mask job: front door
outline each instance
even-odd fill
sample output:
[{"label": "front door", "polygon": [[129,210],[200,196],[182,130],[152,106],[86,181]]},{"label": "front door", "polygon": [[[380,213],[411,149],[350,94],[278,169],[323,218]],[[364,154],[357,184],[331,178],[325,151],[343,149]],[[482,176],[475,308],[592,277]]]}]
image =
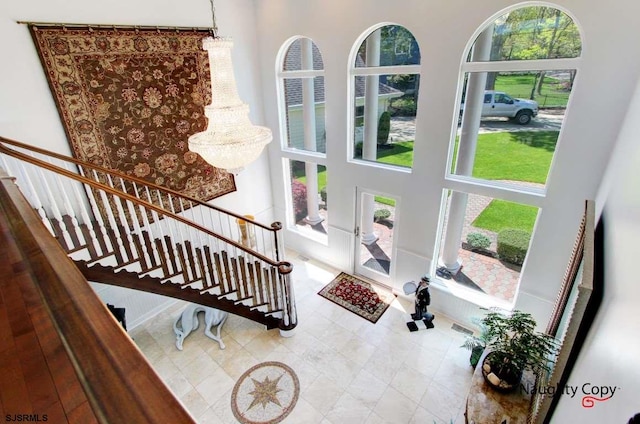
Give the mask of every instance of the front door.
[{"label": "front door", "polygon": [[398,203],[397,199],[389,195],[359,188],[356,192],[357,199],[356,210],[356,223],[355,266],[354,273],[390,286],[394,272],[395,246],[394,233],[398,220],[396,209]]}]

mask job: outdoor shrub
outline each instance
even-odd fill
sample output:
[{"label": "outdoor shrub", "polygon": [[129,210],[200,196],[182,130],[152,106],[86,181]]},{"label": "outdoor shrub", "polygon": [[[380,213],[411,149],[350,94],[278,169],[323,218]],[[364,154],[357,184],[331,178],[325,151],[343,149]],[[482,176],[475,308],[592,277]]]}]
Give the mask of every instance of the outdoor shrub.
[{"label": "outdoor shrub", "polygon": [[354,157],[357,158],[362,158],[363,150],[363,144],[362,142],[358,142],[355,146],[354,153]]},{"label": "outdoor shrub", "polygon": [[377,142],[378,145],[385,145],[388,141],[390,131],[391,123],[391,116],[389,112],[385,111],[381,115],[379,119],[378,127]]},{"label": "outdoor shrub", "polygon": [[466,241],[473,249],[488,249],[491,244],[491,240],[486,235],[479,233],[476,232],[472,233],[468,233]]},{"label": "outdoor shrub", "polygon": [[374,212],[374,219],[375,221],[379,221],[384,219],[388,219],[391,215],[391,212],[387,209],[379,209]]},{"label": "outdoor shrub", "polygon": [[415,99],[412,97],[406,96],[392,100],[390,107],[393,115],[396,116],[416,116],[417,105]]},{"label": "outdoor shrub", "polygon": [[507,228],[498,233],[497,242],[497,252],[500,258],[501,259],[520,266],[523,262],[527,252],[531,235],[526,231],[518,229]]},{"label": "outdoor shrub", "polygon": [[296,222],[306,217],[308,212],[307,209],[307,189],[305,184],[299,181],[294,179],[292,182],[292,198],[295,217]]},{"label": "outdoor shrub", "polygon": [[326,208],[327,200],[327,191],[326,186],[323,186],[320,191],[320,196],[322,201],[325,205]]}]

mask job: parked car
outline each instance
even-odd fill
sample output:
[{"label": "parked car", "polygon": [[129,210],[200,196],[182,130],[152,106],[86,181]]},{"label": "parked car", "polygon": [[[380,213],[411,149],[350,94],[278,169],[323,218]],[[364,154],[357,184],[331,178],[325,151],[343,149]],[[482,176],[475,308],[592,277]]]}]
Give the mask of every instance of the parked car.
[{"label": "parked car", "polygon": [[[506,117],[521,125],[525,125],[529,123],[533,117],[537,116],[538,112],[538,103],[532,100],[514,98],[503,92],[486,90],[485,93],[481,117]],[[460,120],[464,109],[464,103],[461,103]]]}]

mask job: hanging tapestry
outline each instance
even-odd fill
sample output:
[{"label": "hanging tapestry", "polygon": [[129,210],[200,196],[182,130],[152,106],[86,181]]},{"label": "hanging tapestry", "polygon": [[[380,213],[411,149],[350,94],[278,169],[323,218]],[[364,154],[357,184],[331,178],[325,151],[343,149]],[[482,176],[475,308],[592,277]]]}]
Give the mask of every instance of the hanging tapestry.
[{"label": "hanging tapestry", "polygon": [[206,129],[207,120],[204,114],[204,106],[210,103],[211,97],[208,56],[201,46],[201,41],[208,33],[204,30],[93,28],[58,27],[30,25],[31,32],[74,155],[78,159],[134,176],[203,201],[207,201],[236,190],[233,174],[209,165],[198,155],[188,150],[188,136]]}]

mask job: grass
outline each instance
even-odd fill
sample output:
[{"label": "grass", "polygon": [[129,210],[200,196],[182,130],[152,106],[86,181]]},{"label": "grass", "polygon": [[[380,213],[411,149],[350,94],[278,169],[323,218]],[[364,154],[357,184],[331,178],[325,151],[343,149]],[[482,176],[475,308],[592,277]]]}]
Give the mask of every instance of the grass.
[{"label": "grass", "polygon": [[[535,73],[529,73],[527,74],[518,74],[498,75],[495,85],[495,90],[505,92],[513,97],[529,99],[534,83],[536,77]],[[541,92],[543,94],[534,93],[534,99],[538,102],[541,107],[566,107],[570,92],[563,86],[564,81],[547,76],[545,76]]]},{"label": "grass", "polygon": [[523,205],[498,199],[494,199],[472,223],[472,226],[489,230],[497,233],[506,228],[517,228],[531,233],[538,213],[538,208],[533,206]]},{"label": "grass", "polygon": [[[490,180],[507,180],[545,184],[559,133],[555,131],[523,131],[511,133],[507,132],[479,134],[472,177]],[[495,199],[490,204],[473,223],[475,227],[497,232],[506,227],[532,231],[538,208]],[[378,149],[378,162],[407,167],[411,167],[413,163],[413,141],[394,142],[391,148]],[[326,185],[326,167],[318,166],[318,191]],[[395,205],[395,200],[377,195],[374,201],[391,206]],[[294,177],[305,184],[304,168],[294,174]]]},{"label": "grass", "polygon": [[510,133],[506,132],[482,134],[478,136],[476,155],[472,175],[477,178],[492,180],[510,180],[545,184],[547,178],[559,132],[553,131],[539,131],[537,132],[518,132]]}]

